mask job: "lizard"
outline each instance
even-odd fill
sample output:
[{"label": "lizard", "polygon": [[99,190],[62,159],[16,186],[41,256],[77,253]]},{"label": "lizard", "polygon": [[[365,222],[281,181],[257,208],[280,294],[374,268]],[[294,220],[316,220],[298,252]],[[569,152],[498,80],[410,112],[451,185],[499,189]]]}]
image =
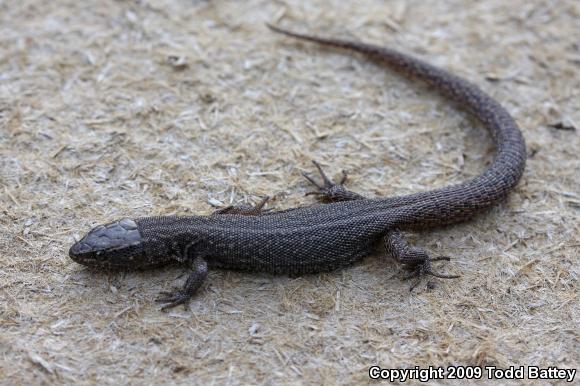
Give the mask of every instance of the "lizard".
[{"label": "lizard", "polygon": [[84,266],[114,269],[146,269],[177,261],[189,267],[191,271],[182,289],[172,292],[164,292],[157,300],[166,309],[182,304],[187,308],[191,297],[198,291],[208,276],[208,269],[214,268],[293,275],[332,271],[352,264],[371,254],[382,241],[388,254],[407,271],[407,278],[429,275],[441,278],[456,278],[460,276],[437,273],[431,263],[448,257],[431,257],[426,250],[408,242],[403,232],[435,227],[464,221],[504,199],[517,184],[523,174],[526,158],[525,141],[518,126],[507,110],[473,83],[413,56],[389,48],[358,42],[299,33],[268,24],[272,31],[304,41],[356,53],[412,79],[420,80],[467,111],[485,126],[490,133],[496,150],[493,161],[483,173],[465,182],[429,191],[394,197],[368,198],[345,188],[346,172],[337,183],[327,177],[320,164],[313,161],[323,182],[319,182],[307,173],[302,174],[316,189],[308,194],[317,195],[321,203],[284,210],[262,210],[267,198],[255,207],[226,207],[210,215],[141,217],[135,219],[125,218],[95,227],[69,249],[69,257]]}]

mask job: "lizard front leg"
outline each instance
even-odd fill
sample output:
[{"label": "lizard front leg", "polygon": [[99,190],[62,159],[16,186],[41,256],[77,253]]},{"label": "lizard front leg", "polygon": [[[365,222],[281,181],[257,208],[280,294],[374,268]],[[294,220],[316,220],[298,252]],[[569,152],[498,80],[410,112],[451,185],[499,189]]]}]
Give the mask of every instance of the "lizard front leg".
[{"label": "lizard front leg", "polygon": [[266,196],[262,201],[254,206],[247,205],[235,206],[230,205],[216,210],[211,215],[230,214],[236,214],[250,216],[258,216],[264,214],[272,209],[264,209],[265,204],[269,201],[269,196]]},{"label": "lizard front leg", "polygon": [[[424,249],[409,245],[402,234],[399,230],[389,230],[384,238],[384,243],[387,253],[391,255],[397,262],[401,263],[408,272],[404,279],[409,279],[415,277],[421,278],[426,275],[430,275],[436,277],[446,279],[458,278],[460,275],[447,275],[438,273],[433,271],[431,266],[431,262],[438,261],[450,261],[449,257],[440,256],[440,257],[431,258]],[[410,290],[416,287],[420,280],[418,280],[411,286]]]},{"label": "lizard front leg", "polygon": [[344,187],[347,177],[347,173],[343,169],[341,180],[337,183],[335,183],[331,180],[327,176],[319,163],[313,160],[313,163],[317,169],[322,179],[322,184],[317,183],[308,173],[301,173],[307,180],[317,188],[317,190],[306,193],[306,195],[314,195],[318,196],[318,199],[325,202],[330,202],[349,201],[354,200],[363,199],[366,198],[354,192],[348,190]]},{"label": "lizard front leg", "polygon": [[191,261],[191,265],[193,270],[186,281],[186,282],[182,289],[175,292],[161,292],[161,294],[165,296],[157,299],[156,302],[163,303],[167,303],[160,310],[165,310],[181,304],[187,309],[189,300],[201,286],[207,277],[208,273],[208,269],[206,261],[201,257],[197,257]]}]

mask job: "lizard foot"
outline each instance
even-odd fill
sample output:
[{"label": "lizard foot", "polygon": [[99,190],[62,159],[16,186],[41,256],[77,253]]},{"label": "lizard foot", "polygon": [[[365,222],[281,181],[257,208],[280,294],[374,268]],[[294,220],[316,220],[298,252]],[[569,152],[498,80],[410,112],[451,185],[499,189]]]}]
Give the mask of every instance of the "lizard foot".
[{"label": "lizard foot", "polygon": [[185,292],[181,290],[179,290],[175,292],[170,292],[164,291],[160,293],[161,297],[155,300],[155,302],[160,303],[167,303],[161,307],[162,311],[175,307],[183,303],[185,311],[189,309],[189,301],[193,295]]},{"label": "lizard foot", "polygon": [[319,163],[313,160],[312,162],[317,169],[322,179],[322,184],[316,182],[308,173],[301,173],[309,182],[315,186],[317,190],[306,193],[306,195],[316,195],[321,201],[330,202],[347,201],[365,198],[360,195],[346,189],[343,184],[347,181],[347,173],[343,170],[341,179],[338,183],[334,183],[325,173]]},{"label": "lizard foot", "polygon": [[437,261],[450,261],[449,257],[443,256],[431,258],[424,249],[409,245],[399,230],[391,230],[385,235],[384,244],[387,251],[395,260],[402,264],[407,273],[403,278],[404,281],[413,278],[418,278],[411,286],[409,290],[413,290],[425,276],[432,276],[444,279],[451,279],[461,277],[458,275],[450,275],[438,273],[432,269],[431,263]]},{"label": "lizard foot", "polygon": [[410,292],[420,283],[421,279],[428,275],[433,276],[439,278],[446,279],[450,279],[459,278],[461,275],[454,275],[442,274],[437,272],[432,269],[431,262],[438,261],[450,261],[450,258],[445,256],[442,256],[434,258],[428,258],[421,262],[417,264],[409,264],[404,267],[408,272],[407,274],[403,276],[402,280],[408,280],[414,278],[418,278],[414,282],[410,287]]},{"label": "lizard foot", "polygon": [[208,269],[206,261],[202,257],[198,257],[191,260],[192,271],[185,283],[183,289],[172,292],[161,292],[162,297],[156,299],[156,302],[161,303],[167,303],[161,307],[162,312],[183,303],[185,310],[189,310],[189,301],[191,298],[201,286],[207,277],[208,273]]}]

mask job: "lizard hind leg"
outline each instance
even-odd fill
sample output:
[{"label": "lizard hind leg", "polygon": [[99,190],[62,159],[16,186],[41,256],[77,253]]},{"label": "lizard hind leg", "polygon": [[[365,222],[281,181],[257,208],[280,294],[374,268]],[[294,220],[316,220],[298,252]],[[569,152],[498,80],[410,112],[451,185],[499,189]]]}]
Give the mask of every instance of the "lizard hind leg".
[{"label": "lizard hind leg", "polygon": [[312,162],[318,171],[322,180],[322,184],[316,182],[308,173],[301,173],[311,184],[315,186],[316,190],[306,193],[306,195],[316,195],[320,201],[329,202],[349,201],[353,200],[364,199],[365,197],[348,190],[344,187],[347,177],[346,171],[342,170],[342,178],[338,183],[334,183],[326,174],[319,163],[313,160]]},{"label": "lizard hind leg", "polygon": [[417,247],[408,244],[401,232],[397,230],[389,230],[384,238],[384,244],[387,251],[397,262],[401,263],[408,272],[402,279],[419,278],[411,285],[410,290],[415,288],[423,277],[428,275],[444,279],[451,279],[461,277],[458,275],[450,275],[438,273],[432,269],[431,263],[435,261],[450,261],[449,257],[443,256],[431,258],[424,249]]}]

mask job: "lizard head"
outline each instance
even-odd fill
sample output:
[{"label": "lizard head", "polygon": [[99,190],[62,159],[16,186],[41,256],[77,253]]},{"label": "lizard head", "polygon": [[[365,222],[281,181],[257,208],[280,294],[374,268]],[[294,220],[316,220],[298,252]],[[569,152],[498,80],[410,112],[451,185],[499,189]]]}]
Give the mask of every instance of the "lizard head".
[{"label": "lizard head", "polygon": [[124,219],[107,224],[98,226],[89,231],[82,239],[77,242],[70,248],[69,253],[70,258],[80,264],[92,267],[117,268],[145,268],[152,265],[145,252],[145,246],[141,234],[135,221],[130,219]]}]

